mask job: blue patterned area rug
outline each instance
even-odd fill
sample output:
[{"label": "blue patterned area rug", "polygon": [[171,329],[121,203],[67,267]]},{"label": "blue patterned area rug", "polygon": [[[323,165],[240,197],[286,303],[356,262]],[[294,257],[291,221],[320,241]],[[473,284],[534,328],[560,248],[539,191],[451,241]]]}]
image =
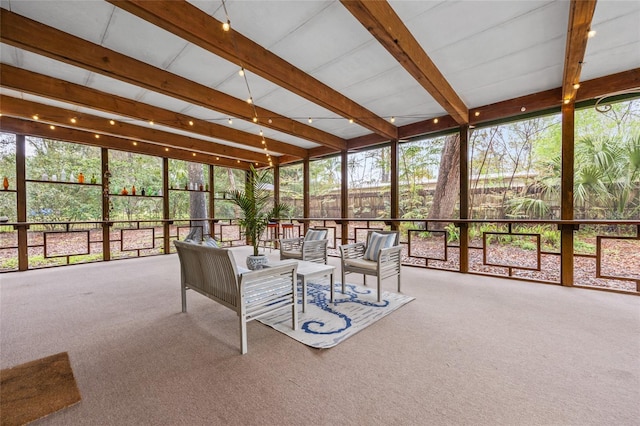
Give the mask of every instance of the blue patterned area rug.
[{"label": "blue patterned area rug", "polygon": [[[382,301],[378,303],[375,288],[347,284],[345,295],[341,290],[341,284],[335,283],[335,303],[330,303],[330,289],[328,284],[307,283],[307,303],[306,312],[302,312],[302,299],[300,293],[298,298],[299,310],[299,329],[295,332],[291,327],[291,314],[289,310],[282,310],[273,314],[260,318],[259,321],[297,340],[306,345],[316,348],[331,348],[399,308],[415,298],[383,291]],[[301,293],[301,285],[298,292]]]}]

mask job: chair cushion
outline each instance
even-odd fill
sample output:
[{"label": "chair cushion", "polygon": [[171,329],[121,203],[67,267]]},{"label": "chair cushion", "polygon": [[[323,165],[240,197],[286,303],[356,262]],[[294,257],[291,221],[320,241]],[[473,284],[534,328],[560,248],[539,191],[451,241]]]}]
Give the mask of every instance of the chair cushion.
[{"label": "chair cushion", "polygon": [[345,258],[344,263],[349,266],[361,268],[365,269],[376,270],[377,266],[377,263],[373,261],[367,260],[365,260],[361,258],[352,258],[350,259],[346,259]]},{"label": "chair cushion", "polygon": [[288,257],[297,257],[301,258],[302,256],[302,252],[298,250],[283,250],[282,249],[281,254]]},{"label": "chair cushion", "polygon": [[377,263],[378,258],[379,250],[385,248],[392,247],[395,242],[396,234],[382,234],[374,232],[370,236],[369,242],[365,252],[363,258],[367,260],[376,261]]},{"label": "chair cushion", "polygon": [[321,240],[325,238],[326,232],[325,230],[315,230],[309,229],[306,234],[304,238],[305,241],[310,241]]}]

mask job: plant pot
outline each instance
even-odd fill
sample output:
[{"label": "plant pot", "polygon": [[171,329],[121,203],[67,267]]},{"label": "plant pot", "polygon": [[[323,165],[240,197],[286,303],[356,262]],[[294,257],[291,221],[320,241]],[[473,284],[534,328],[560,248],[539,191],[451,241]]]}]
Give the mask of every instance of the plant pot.
[{"label": "plant pot", "polygon": [[249,255],[246,260],[247,267],[251,270],[255,270],[262,269],[264,265],[268,264],[268,259],[266,255],[264,254],[260,254],[256,256],[253,255]]}]

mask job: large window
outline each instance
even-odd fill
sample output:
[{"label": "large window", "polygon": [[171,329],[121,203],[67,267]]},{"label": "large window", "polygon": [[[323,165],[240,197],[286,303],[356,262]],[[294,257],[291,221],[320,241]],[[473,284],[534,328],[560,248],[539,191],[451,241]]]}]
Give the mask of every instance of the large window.
[{"label": "large window", "polygon": [[[399,150],[399,206],[401,218],[427,218],[433,203],[433,196],[438,180],[438,174],[442,152],[445,142],[445,137],[424,139],[401,144]],[[457,198],[459,191],[455,191],[453,198]]]},{"label": "large window", "polygon": [[5,177],[8,185],[6,191],[4,187],[0,188],[0,216],[7,218],[7,221],[13,222],[17,222],[17,202],[15,188],[16,190],[16,140],[15,135],[11,134],[0,133],[0,180],[0,184],[4,184]]},{"label": "large window", "polygon": [[561,118],[559,114],[484,128],[476,129],[471,132],[469,144],[469,164],[470,168],[469,199],[470,218],[479,219],[559,219],[560,198]]},{"label": "large window", "polygon": [[348,158],[349,215],[353,218],[384,218],[390,216],[390,147],[384,147],[350,154]]},{"label": "large window", "polygon": [[640,218],[640,100],[635,100],[587,108],[576,111],[574,202],[574,215],[576,219],[597,219],[628,220]]},{"label": "large window", "polygon": [[102,221],[102,211],[100,177],[101,152],[100,148],[32,137],[26,137],[27,221],[34,222],[86,221]]},{"label": "large window", "polygon": [[203,164],[170,159],[169,162],[169,215],[170,219],[209,218],[209,166]]},{"label": "large window", "polygon": [[309,213],[310,217],[323,218],[339,218],[342,216],[341,211],[341,160],[340,156],[336,156],[317,160],[310,161],[310,198]]},{"label": "large window", "polygon": [[291,217],[303,217],[303,164],[295,164],[297,165],[284,166],[280,168],[280,202],[291,207],[290,213]]},{"label": "large window", "polygon": [[245,188],[246,172],[242,170],[216,166],[214,169],[214,185],[215,207],[215,218],[231,219],[239,217],[240,213],[236,206],[225,199],[225,192],[231,190],[242,190]]},{"label": "large window", "polygon": [[139,220],[162,219],[163,215],[162,196],[163,192],[162,183],[162,158],[126,152],[109,150],[109,170],[111,174],[110,182],[110,195],[111,209],[109,217],[113,220]]}]

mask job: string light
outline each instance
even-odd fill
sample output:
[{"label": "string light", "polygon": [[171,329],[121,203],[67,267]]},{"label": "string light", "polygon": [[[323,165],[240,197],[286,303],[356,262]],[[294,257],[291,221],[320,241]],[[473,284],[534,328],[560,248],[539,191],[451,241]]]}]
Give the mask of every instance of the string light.
[{"label": "string light", "polygon": [[390,119],[390,122],[393,123],[395,122],[395,117],[392,116]]},{"label": "string light", "polygon": [[70,121],[73,125],[74,124],[78,121],[77,120],[74,116],[74,118],[71,118]]},{"label": "string light", "polygon": [[170,148],[165,148],[165,152],[166,150],[168,153],[169,149]]},{"label": "string light", "polygon": [[115,121],[113,120],[111,120],[109,121],[110,125],[115,125]]},{"label": "string light", "polygon": [[49,126],[51,130],[54,130],[55,128],[55,126],[53,125],[51,125]]},{"label": "string light", "polygon": [[436,124],[440,121],[438,120],[440,119],[436,118],[433,120],[434,124]]},{"label": "string light", "polygon": [[258,122],[258,120],[257,116],[254,116],[253,118],[253,122],[256,123]]},{"label": "string light", "polygon": [[354,122],[354,121],[351,117],[349,120],[349,123],[353,124]]},{"label": "string light", "polygon": [[228,32],[230,29],[230,21],[228,20],[224,23],[223,23],[222,27],[225,32]]},{"label": "string light", "polygon": [[580,84],[579,83],[575,83],[573,86],[573,88],[577,90],[578,89],[580,88]]},{"label": "string light", "polygon": [[591,38],[595,36],[596,35],[596,31],[594,30],[590,30],[587,35],[589,39],[590,38]]},{"label": "string light", "polygon": [[39,121],[39,116],[36,114],[32,116],[33,119],[37,121],[38,119]]},{"label": "string light", "polygon": [[150,120],[149,123],[149,125],[153,126],[154,125],[154,121],[152,120]]},{"label": "string light", "polygon": [[136,146],[137,146],[137,142],[135,141],[133,141],[133,145]]},{"label": "string light", "polygon": [[526,107],[524,106],[522,106],[520,110],[522,111],[520,112],[525,112],[526,111]]},{"label": "string light", "polygon": [[248,105],[249,104],[252,104],[253,102],[252,98],[250,96],[247,100]]},{"label": "string light", "polygon": [[191,120],[187,123],[191,126],[195,125],[193,124],[195,123]]},{"label": "string light", "polygon": [[243,68],[241,68],[238,72],[239,76],[244,76],[245,74],[245,72]]},{"label": "string light", "polygon": [[477,111],[473,114],[477,117],[481,114],[479,113],[481,112]]},{"label": "string light", "polygon": [[99,140],[100,136],[99,134],[95,134],[94,136],[97,140],[98,138]]},{"label": "string light", "polygon": [[311,117],[308,118],[308,123],[310,123],[310,125],[313,121]]},{"label": "string light", "polygon": [[233,124],[233,121],[230,117],[228,120],[228,124],[231,125]]}]

